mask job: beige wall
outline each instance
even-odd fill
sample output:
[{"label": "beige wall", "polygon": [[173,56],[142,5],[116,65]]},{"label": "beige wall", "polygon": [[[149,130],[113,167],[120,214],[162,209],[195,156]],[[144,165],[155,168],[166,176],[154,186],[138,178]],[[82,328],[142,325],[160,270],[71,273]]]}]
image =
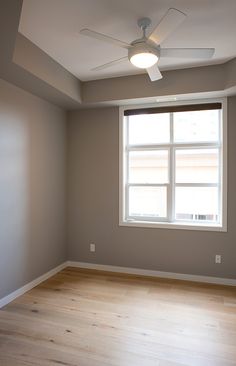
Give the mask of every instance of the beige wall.
[{"label": "beige wall", "polygon": [[63,262],[66,258],[65,227],[65,162],[66,144],[65,137],[66,121],[65,112],[58,108],[0,79],[0,298],[4,296]]},{"label": "beige wall", "polygon": [[[236,278],[236,227],[235,223],[236,211],[236,196],[235,192],[236,182],[235,160],[236,154],[236,97],[230,97],[228,103],[228,233],[196,231],[122,227],[118,227],[118,199],[119,172],[118,149],[119,123],[118,108],[94,109],[70,112],[68,127],[68,141],[69,145],[68,156],[68,235],[69,260],[133,267],[156,270],[231,278]],[[214,265],[214,254],[222,254],[222,265]],[[89,253],[89,242],[94,242],[96,246],[96,253]]]}]

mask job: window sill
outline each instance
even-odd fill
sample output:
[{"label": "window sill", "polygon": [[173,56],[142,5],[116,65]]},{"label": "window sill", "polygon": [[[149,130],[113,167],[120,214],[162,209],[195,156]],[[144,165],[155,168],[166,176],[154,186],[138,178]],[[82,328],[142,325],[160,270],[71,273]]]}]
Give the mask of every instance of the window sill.
[{"label": "window sill", "polygon": [[223,232],[227,232],[227,228],[226,225],[214,224],[215,225],[204,224],[202,223],[198,224],[198,223],[194,224],[186,222],[176,222],[172,223],[168,222],[157,222],[135,221],[131,221],[127,220],[127,221],[122,220],[121,222],[120,220],[119,226],[135,227],[148,228],[152,228],[173,229],[187,230],[198,231],[210,231]]}]

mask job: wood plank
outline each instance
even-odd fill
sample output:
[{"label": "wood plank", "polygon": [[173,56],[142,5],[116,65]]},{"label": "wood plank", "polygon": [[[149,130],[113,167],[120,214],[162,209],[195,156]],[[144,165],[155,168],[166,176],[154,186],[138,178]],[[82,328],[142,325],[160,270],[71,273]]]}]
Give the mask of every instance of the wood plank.
[{"label": "wood plank", "polygon": [[236,289],[231,287],[193,283],[182,281],[152,278],[72,268],[67,268],[17,299],[0,311],[0,366],[24,366],[28,365],[47,366],[51,365],[82,366],[184,366],[236,366]]}]

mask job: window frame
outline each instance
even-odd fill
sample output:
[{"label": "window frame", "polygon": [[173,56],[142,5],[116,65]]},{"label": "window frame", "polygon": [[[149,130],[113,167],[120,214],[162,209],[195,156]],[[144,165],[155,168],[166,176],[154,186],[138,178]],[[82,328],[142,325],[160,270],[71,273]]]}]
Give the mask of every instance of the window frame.
[{"label": "window frame", "polygon": [[[227,98],[215,98],[213,99],[206,99],[168,102],[126,106],[119,107],[119,226],[158,228],[173,229],[199,230],[206,231],[227,231]],[[126,127],[124,128],[125,121],[124,110],[148,108],[167,107],[182,105],[204,104],[208,103],[222,103],[222,119],[221,128],[219,132],[221,140],[219,154],[219,173],[221,177],[219,181],[220,189],[219,211],[221,214],[221,223],[211,223],[210,221],[194,222],[179,220],[174,220],[173,214],[174,212],[173,190],[175,189],[176,185],[183,186],[183,183],[176,183],[173,175],[174,170],[172,165],[175,164],[175,156],[176,150],[185,148],[194,149],[206,147],[213,148],[220,144],[214,143],[200,143],[196,142],[190,143],[176,143],[172,146],[173,140],[173,120],[170,126],[170,143],[152,145],[157,149],[165,149],[169,150],[169,183],[149,184],[152,186],[166,186],[170,191],[167,197],[167,219],[150,220],[149,218],[140,220],[139,216],[132,219],[126,219],[126,213],[127,187],[134,184],[126,184],[128,173],[127,155],[126,150],[128,136]],[[129,151],[137,151],[139,147],[143,152],[143,147],[150,151],[150,145],[144,146],[139,145],[129,148]],[[203,186],[212,186],[207,183]],[[193,183],[193,186],[197,186],[197,183]],[[173,148],[173,154],[170,153]],[[191,184],[186,183],[191,187]]]}]

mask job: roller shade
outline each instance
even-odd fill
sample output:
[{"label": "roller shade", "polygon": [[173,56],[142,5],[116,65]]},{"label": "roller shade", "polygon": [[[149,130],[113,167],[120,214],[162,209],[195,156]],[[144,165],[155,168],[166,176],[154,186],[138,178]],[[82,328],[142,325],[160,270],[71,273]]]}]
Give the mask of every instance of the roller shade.
[{"label": "roller shade", "polygon": [[171,106],[157,107],[145,108],[137,109],[133,109],[125,110],[124,112],[124,116],[128,116],[146,114],[155,114],[162,113],[181,112],[191,111],[212,110],[217,110],[222,109],[222,104],[220,103],[206,103],[204,104],[181,105]]}]

